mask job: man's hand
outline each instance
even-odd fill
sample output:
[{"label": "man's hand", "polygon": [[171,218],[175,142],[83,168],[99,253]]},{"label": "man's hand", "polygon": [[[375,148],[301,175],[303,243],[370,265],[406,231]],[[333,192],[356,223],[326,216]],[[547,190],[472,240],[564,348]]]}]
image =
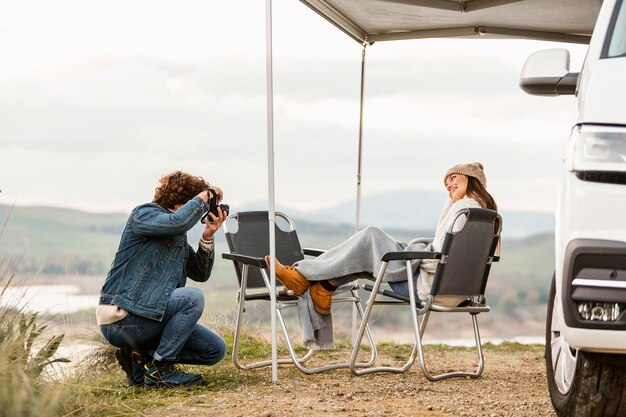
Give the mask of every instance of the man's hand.
[{"label": "man's hand", "polygon": [[210,197],[208,191],[209,190],[205,190],[201,192],[197,195],[199,197],[207,203]]},{"label": "man's hand", "polygon": [[213,193],[217,194],[218,198],[217,197],[217,202],[218,204],[222,201],[223,197],[223,192],[219,187],[215,186],[210,186],[208,190],[204,190],[197,195],[206,202],[208,203],[209,199],[214,195]]},{"label": "man's hand", "polygon": [[212,213],[207,214],[212,219],[212,223],[208,221],[208,217],[204,222],[205,226],[202,237],[204,240],[208,240],[212,239],[216,231],[221,227],[222,223],[227,219],[228,213],[222,210],[218,206],[217,210],[218,212],[218,216],[216,216]]},{"label": "man's hand", "polygon": [[[221,227],[222,223],[226,220],[228,213],[224,211],[223,212],[219,206],[217,208],[218,216],[216,216],[212,213],[209,212],[207,217],[204,218],[205,229],[203,232],[202,239],[207,240],[211,240],[216,231]],[[198,196],[207,202],[215,195],[217,195],[217,205],[223,200],[223,192],[218,186],[212,186],[207,190],[205,190],[198,194]]]},{"label": "man's hand", "polygon": [[211,186],[210,188],[213,192],[217,194],[218,198],[217,197],[217,202],[218,204],[222,201],[223,197],[223,192],[219,187],[215,186]]}]

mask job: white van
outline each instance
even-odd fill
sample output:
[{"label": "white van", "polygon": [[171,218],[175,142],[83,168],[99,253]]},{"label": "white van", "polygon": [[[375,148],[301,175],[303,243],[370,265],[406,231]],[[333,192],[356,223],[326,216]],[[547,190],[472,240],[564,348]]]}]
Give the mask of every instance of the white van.
[{"label": "white van", "polygon": [[559,416],[626,416],[626,69],[626,0],[605,0],[600,11],[582,70],[578,73],[569,73],[569,52],[564,49],[543,50],[532,55],[527,59],[521,74],[520,87],[527,93],[541,95],[576,95],[577,109],[564,159],[563,178],[557,201],[555,239],[555,270],[551,287],[547,315],[545,356],[547,365],[548,385],[553,405]]}]

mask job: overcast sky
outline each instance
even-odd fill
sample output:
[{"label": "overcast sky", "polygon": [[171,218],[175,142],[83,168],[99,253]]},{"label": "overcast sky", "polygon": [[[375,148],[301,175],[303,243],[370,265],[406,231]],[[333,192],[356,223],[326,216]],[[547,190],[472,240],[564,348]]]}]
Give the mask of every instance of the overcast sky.
[{"label": "overcast sky", "polygon": [[[264,0],[196,1],[0,0],[0,204],[65,206],[93,211],[127,211],[151,198],[160,176],[178,168],[203,177],[225,189],[226,201],[234,206],[267,198],[265,46]],[[553,211],[561,170],[561,161],[575,109],[573,97],[541,98],[525,95],[518,87],[519,72],[526,57],[536,50],[565,46],[572,54],[572,69],[577,71],[585,54],[585,46],[527,41],[481,40],[421,40],[377,43],[367,50],[363,185],[364,196],[390,190],[442,190],[442,172],[458,162],[483,161],[490,189],[502,209]],[[274,0],[274,25],[276,198],[278,207],[319,208],[355,198],[356,183],[361,46],[296,0]]]}]

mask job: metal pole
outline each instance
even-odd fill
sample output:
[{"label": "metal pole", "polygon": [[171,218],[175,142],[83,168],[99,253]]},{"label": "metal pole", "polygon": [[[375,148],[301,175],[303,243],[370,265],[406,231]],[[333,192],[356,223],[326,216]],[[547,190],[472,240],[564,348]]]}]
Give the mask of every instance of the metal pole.
[{"label": "metal pole", "polygon": [[364,86],[366,50],[368,43],[364,42],[363,44],[361,66],[360,101],[359,126],[358,149],[357,185],[357,191],[355,231],[357,232],[360,230],[361,208],[361,197],[362,163],[363,128],[364,110]]},{"label": "metal pole", "polygon": [[272,54],[272,0],[266,0],[266,68],[267,90],[267,146],[268,168],[268,203],[269,207],[268,214],[269,219],[270,255],[271,265],[270,265],[271,329],[272,361],[272,379],[273,383],[278,383],[277,354],[276,302],[275,247],[275,205],[274,182],[274,140],[273,117],[273,77]]},{"label": "metal pole", "polygon": [[[360,231],[361,205],[361,185],[362,163],[363,124],[364,94],[364,89],[365,65],[367,41],[363,43],[361,66],[360,100],[359,127],[358,154],[357,180],[356,213],[355,228],[355,232]],[[352,342],[355,342],[358,329],[357,320],[358,322],[358,313],[356,305],[353,305],[352,314]]]}]

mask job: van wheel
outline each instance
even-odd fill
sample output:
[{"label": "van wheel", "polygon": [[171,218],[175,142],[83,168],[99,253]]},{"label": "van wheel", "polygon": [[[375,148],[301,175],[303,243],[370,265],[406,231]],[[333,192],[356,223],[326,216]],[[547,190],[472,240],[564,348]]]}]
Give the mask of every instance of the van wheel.
[{"label": "van wheel", "polygon": [[571,348],[561,333],[560,326],[555,309],[556,305],[555,277],[553,276],[547,310],[545,356],[546,360],[548,388],[553,406],[560,417],[607,417],[626,416],[626,368],[624,364],[624,358],[616,355],[610,355],[590,354]]}]

